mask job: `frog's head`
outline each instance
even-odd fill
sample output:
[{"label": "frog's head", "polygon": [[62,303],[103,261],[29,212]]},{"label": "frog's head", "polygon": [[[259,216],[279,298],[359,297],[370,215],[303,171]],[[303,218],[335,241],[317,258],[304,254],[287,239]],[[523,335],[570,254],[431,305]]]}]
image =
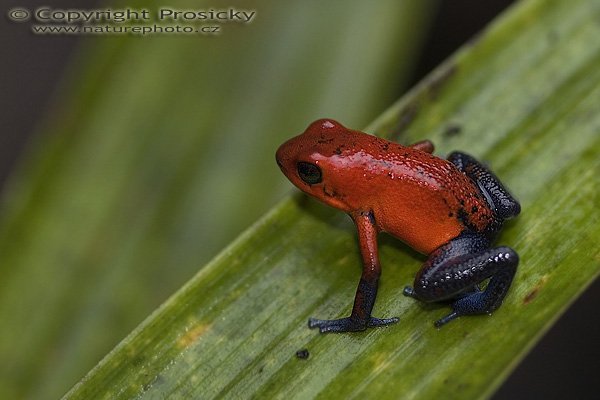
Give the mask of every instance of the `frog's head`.
[{"label": "frog's head", "polygon": [[348,211],[348,207],[344,201],[344,197],[340,190],[340,186],[337,182],[345,167],[340,164],[340,155],[348,142],[349,130],[339,123],[330,119],[321,119],[314,122],[300,135],[290,139],[280,146],[276,153],[277,163],[288,179],[296,186],[305,192],[334,207]]}]

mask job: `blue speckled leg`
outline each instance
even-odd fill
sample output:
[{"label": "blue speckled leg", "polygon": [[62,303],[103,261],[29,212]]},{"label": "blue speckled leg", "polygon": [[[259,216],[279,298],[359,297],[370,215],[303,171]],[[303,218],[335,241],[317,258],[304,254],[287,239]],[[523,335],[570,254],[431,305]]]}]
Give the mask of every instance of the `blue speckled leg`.
[{"label": "blue speckled leg", "polygon": [[520,205],[508,191],[494,174],[485,166],[473,157],[465,153],[459,152],[453,152],[448,156],[448,160],[456,166],[459,170],[463,172],[476,183],[499,219],[503,220],[509,218],[516,216],[520,213]]},{"label": "blue speckled leg", "polygon": [[[482,164],[470,155],[459,152],[452,152],[447,159],[478,185],[479,189],[486,199],[496,218],[496,222],[484,232],[478,233],[467,231],[432,253],[415,278],[414,288],[406,287],[403,294],[425,302],[452,300],[452,312],[434,323],[437,328],[452,320],[463,315],[491,313],[500,306],[512,282],[519,260],[515,251],[508,247],[500,247],[492,248],[490,241],[500,229],[505,219],[518,215],[520,211],[520,205],[511,195],[495,175]],[[478,285],[489,278],[489,282],[484,290],[480,290]]]},{"label": "blue speckled leg", "polygon": [[[415,278],[414,289],[410,287],[405,288],[404,294],[425,302],[433,302],[453,299],[452,312],[436,322],[434,326],[439,327],[460,316],[467,315],[491,313],[500,306],[510,286],[518,264],[518,256],[510,247],[502,247],[490,248],[487,239],[482,235],[467,232],[432,253]],[[477,285],[489,278],[489,282],[485,290],[480,291]]]}]

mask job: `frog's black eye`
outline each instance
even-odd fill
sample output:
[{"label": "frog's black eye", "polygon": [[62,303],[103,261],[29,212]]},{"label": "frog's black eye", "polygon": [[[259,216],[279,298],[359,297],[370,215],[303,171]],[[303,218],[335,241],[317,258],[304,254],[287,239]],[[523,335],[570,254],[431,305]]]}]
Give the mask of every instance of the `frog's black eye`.
[{"label": "frog's black eye", "polygon": [[297,170],[298,174],[303,181],[309,184],[316,184],[322,182],[322,173],[319,167],[314,164],[306,162],[297,162]]}]

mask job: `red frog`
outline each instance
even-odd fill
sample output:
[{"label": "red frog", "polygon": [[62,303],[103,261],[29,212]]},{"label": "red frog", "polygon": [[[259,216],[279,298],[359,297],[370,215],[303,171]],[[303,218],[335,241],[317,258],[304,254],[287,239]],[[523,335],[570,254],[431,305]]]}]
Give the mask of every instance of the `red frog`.
[{"label": "red frog", "polygon": [[[519,214],[520,206],[493,173],[471,156],[460,152],[452,152],[446,160],[432,155],[435,146],[428,140],[405,146],[357,131],[348,129],[332,119],[322,119],[314,122],[300,135],[289,140],[279,147],[276,154],[277,163],[289,180],[301,190],[327,204],[348,213],[356,225],[363,264],[363,270],[350,317],[333,320],[309,319],[309,328],[319,328],[321,332],[339,332],[360,331],[370,327],[384,326],[397,322],[398,318],[375,318],[371,314],[376,297],[381,270],[378,257],[377,234],[385,231],[429,257],[415,277],[414,288],[406,287],[403,294],[425,302],[452,300],[452,312],[435,323],[437,328],[460,316],[490,313],[499,307],[511,284],[519,261],[517,253],[509,247],[492,247],[492,242],[506,220]],[[477,286],[489,277],[489,282],[483,291]]]}]

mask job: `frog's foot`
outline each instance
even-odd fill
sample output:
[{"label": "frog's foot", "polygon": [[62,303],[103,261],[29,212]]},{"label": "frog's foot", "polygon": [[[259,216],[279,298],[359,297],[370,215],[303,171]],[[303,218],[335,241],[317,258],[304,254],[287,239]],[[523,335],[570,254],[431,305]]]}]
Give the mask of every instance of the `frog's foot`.
[{"label": "frog's foot", "polygon": [[[460,311],[454,310],[451,313],[440,319],[435,322],[434,325],[437,329],[441,327],[447,323],[463,315]],[[409,286],[406,286],[403,291],[403,294],[408,297],[415,298],[413,299],[419,300],[419,299],[413,288]],[[467,297],[474,292],[467,292],[458,299]],[[477,286],[472,290],[476,293],[481,293],[480,289]],[[459,302],[457,301],[452,304],[455,305]]]},{"label": "frog's foot", "polygon": [[390,318],[382,319],[371,317],[365,320],[349,317],[340,319],[332,320],[323,320],[312,318],[309,319],[308,324],[309,328],[319,328],[320,333],[338,333],[360,331],[373,327],[386,326],[398,322],[399,318]]},{"label": "frog's foot", "polygon": [[444,317],[436,321],[433,325],[438,329],[447,323],[461,316],[466,315],[489,314],[496,309],[500,305],[497,303],[493,303],[488,293],[479,290],[477,286],[469,292],[457,298],[452,304],[452,312]]}]

